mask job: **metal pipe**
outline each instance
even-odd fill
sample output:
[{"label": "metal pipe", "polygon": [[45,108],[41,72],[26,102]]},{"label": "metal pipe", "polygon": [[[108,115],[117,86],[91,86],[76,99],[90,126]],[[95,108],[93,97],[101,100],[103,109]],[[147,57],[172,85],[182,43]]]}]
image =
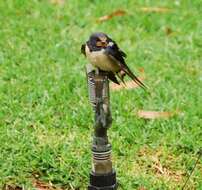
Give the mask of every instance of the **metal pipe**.
[{"label": "metal pipe", "polygon": [[108,73],[106,72],[100,71],[94,68],[89,64],[88,64],[86,68],[87,77],[88,83],[89,99],[92,105],[94,112],[94,130],[92,148],[93,159],[92,160],[92,171],[90,175],[90,185],[88,186],[88,190],[103,190],[108,189],[113,190],[117,189],[116,174],[112,167],[111,154],[111,145],[108,140],[107,131],[112,124],[112,120],[110,108],[110,101],[109,84]]}]

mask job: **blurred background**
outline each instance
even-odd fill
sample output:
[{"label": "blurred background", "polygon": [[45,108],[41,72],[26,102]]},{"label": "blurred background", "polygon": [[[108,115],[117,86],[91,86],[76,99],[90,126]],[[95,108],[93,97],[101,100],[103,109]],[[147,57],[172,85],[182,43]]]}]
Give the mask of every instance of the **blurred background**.
[{"label": "blurred background", "polygon": [[[93,115],[88,98],[85,71],[86,58],[80,53],[80,47],[88,38],[91,33],[99,31],[106,33],[115,40],[128,56],[126,61],[129,66],[143,81],[150,89],[150,94],[145,93],[142,89],[135,86],[117,89],[112,86],[111,93],[111,106],[113,117],[113,124],[109,132],[113,147],[113,160],[120,184],[119,189],[131,190],[164,189],[181,189],[193,167],[202,144],[202,90],[201,86],[202,78],[202,2],[198,0],[168,0],[164,1],[138,0],[118,0],[114,1],[84,0],[7,0],[0,2],[0,189],[12,190],[31,189],[45,190],[50,189],[70,189],[78,190],[85,189],[88,183],[91,164],[91,155],[90,148],[93,129]],[[202,189],[202,164],[200,160],[185,188],[192,189]]]}]

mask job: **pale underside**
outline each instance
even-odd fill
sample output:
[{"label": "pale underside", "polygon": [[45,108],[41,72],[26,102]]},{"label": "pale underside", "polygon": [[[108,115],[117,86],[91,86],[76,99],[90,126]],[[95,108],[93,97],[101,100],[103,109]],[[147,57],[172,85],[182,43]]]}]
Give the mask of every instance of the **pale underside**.
[{"label": "pale underside", "polygon": [[104,53],[104,49],[103,49],[100,51],[94,51],[90,52],[88,47],[87,44],[85,49],[86,53],[86,56],[88,60],[89,60],[92,65],[104,71],[109,71],[116,72],[120,71],[120,68],[117,62]]}]

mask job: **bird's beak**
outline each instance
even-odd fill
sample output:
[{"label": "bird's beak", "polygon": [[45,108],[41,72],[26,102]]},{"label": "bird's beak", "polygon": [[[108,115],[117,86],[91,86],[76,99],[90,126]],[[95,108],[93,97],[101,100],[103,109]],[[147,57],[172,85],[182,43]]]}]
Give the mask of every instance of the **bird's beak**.
[{"label": "bird's beak", "polygon": [[99,41],[95,44],[99,47],[107,47],[108,43],[107,45],[107,38],[103,37],[98,38],[101,40]]},{"label": "bird's beak", "polygon": [[102,47],[107,47],[107,42],[105,41],[101,41]]}]

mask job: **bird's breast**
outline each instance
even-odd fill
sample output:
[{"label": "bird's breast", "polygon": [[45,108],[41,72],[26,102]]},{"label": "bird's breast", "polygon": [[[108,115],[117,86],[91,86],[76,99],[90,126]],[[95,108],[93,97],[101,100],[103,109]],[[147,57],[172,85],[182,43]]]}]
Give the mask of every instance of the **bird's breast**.
[{"label": "bird's breast", "polygon": [[99,51],[91,51],[91,53],[87,45],[86,47],[86,55],[91,64],[100,69],[104,71],[109,71],[116,72],[120,70],[120,69],[117,63],[116,63],[105,54],[105,50],[103,49],[102,49]]}]

